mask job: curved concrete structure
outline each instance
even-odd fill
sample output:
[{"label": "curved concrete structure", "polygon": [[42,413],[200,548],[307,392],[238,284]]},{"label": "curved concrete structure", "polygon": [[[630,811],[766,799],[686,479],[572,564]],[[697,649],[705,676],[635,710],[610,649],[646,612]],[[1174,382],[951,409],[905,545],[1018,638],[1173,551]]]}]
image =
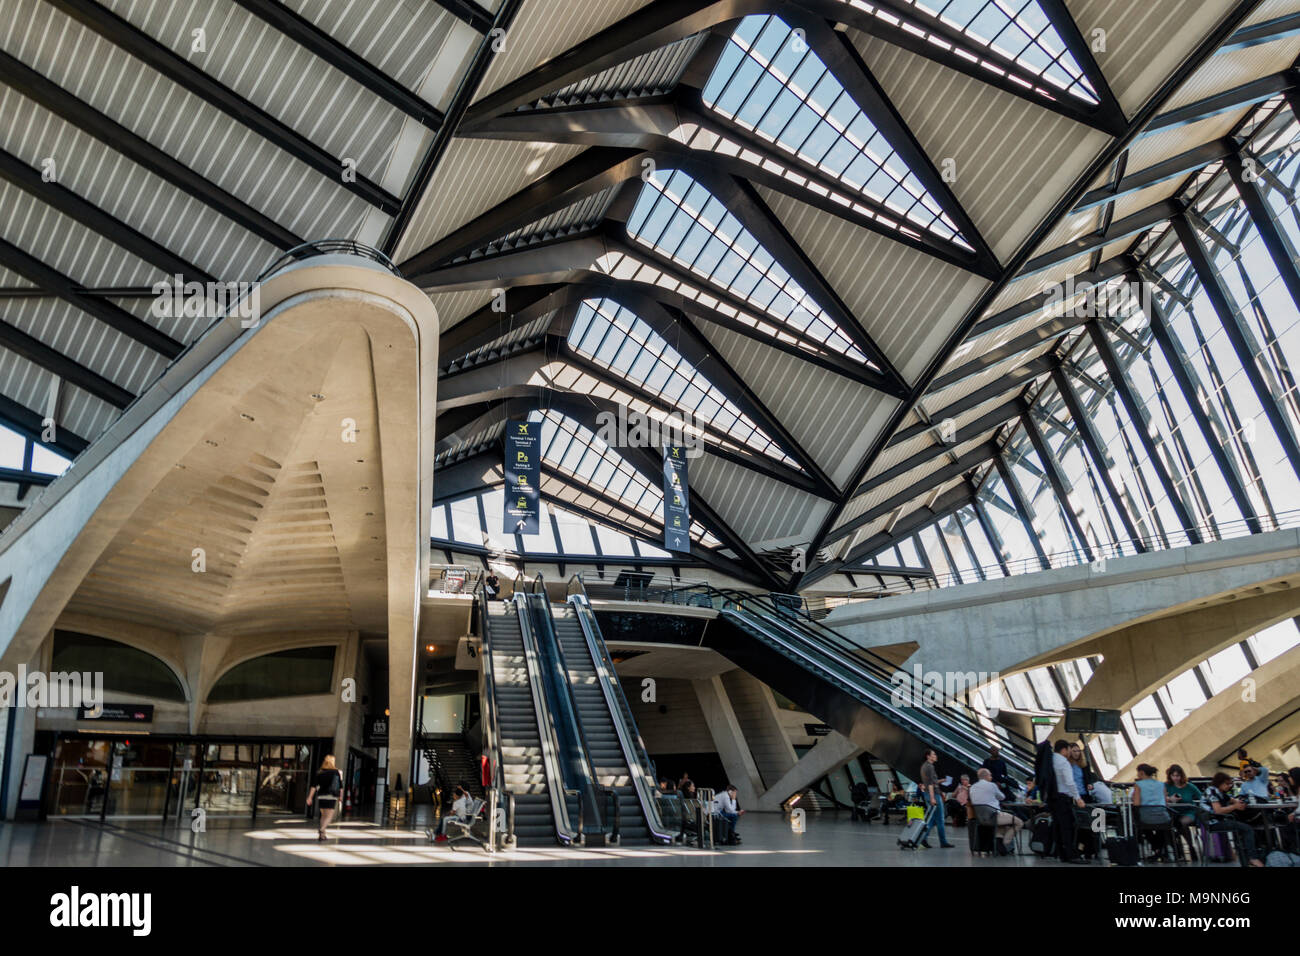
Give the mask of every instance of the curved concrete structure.
[{"label": "curved concrete structure", "polygon": [[[346,643],[362,633],[388,640],[389,706],[394,716],[411,712],[420,600],[427,574],[439,328],[433,304],[418,289],[367,259],[344,255],[310,258],[278,272],[260,287],[261,321],[247,330],[236,315],[216,323],[0,537],[0,668],[30,662],[57,624],[111,637],[123,629],[186,676],[193,726],[201,726],[203,701],[216,676],[240,659],[303,643]],[[408,721],[392,720],[390,773],[404,772],[410,747]]]},{"label": "curved concrete structure", "polygon": [[1238,640],[1300,612],[1300,529],[1289,529],[1077,566],[837,607],[824,622],[866,648],[915,641],[918,647],[905,666],[936,672],[1008,674],[1095,654],[1106,658],[1078,700],[1078,706],[1126,708],[1190,666]]}]

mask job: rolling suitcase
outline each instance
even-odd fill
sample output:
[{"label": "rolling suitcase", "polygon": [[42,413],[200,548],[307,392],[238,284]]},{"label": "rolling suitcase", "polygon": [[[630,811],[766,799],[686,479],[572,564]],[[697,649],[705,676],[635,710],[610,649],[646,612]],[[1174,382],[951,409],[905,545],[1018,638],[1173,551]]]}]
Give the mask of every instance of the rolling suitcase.
[{"label": "rolling suitcase", "polygon": [[898,840],[898,846],[902,849],[915,849],[918,845],[924,834],[928,833],[929,825],[935,812],[943,812],[941,807],[929,807],[922,818],[914,818],[907,821]]},{"label": "rolling suitcase", "polygon": [[1108,861],[1111,865],[1124,866],[1138,866],[1140,856],[1138,842],[1133,826],[1131,793],[1117,788],[1114,792],[1114,801],[1119,810],[1121,833],[1115,837],[1109,838],[1104,842]]}]

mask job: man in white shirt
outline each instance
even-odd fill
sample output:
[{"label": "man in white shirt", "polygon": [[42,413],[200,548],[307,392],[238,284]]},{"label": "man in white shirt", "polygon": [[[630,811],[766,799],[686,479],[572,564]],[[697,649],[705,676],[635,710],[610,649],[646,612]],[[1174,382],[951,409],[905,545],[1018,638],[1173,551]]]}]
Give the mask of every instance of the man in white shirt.
[{"label": "man in white shirt", "polygon": [[1005,798],[1003,791],[993,782],[991,770],[981,767],[977,772],[978,780],[970,787],[969,796],[970,802],[975,812],[977,821],[986,825],[990,821],[997,826],[997,831],[1007,850],[1011,851],[1015,845],[1017,831],[1023,827],[1023,821],[1009,813],[1001,810],[1000,804]]},{"label": "man in white shirt", "polygon": [[1113,796],[1112,792],[1106,783],[1098,778],[1090,787],[1090,791],[1095,803],[1101,806],[1109,806],[1113,805]]},{"label": "man in white shirt", "polygon": [[467,823],[472,820],[474,800],[463,787],[457,786],[453,792],[455,796],[452,807],[452,812],[443,818],[440,825],[440,829],[436,842],[447,842],[446,829],[449,823],[453,821]]},{"label": "man in white shirt", "polygon": [[1075,807],[1082,808],[1086,805],[1078,791],[1072,765],[1066,756],[1071,746],[1066,740],[1056,742],[1052,762],[1056,791],[1050,806],[1059,856],[1063,863],[1085,863],[1078,850],[1074,811]]},{"label": "man in white shirt", "polygon": [[730,834],[728,842],[739,842],[736,832],[736,827],[740,817],[745,811],[738,808],[736,797],[738,792],[735,786],[729,784],[726,788],[717,794],[714,801],[714,812],[729,823]]}]

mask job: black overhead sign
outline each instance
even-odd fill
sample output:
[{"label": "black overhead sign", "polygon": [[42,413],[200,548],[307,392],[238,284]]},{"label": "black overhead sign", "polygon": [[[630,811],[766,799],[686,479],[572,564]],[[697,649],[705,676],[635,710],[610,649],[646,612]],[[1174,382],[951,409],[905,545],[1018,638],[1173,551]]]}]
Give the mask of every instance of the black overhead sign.
[{"label": "black overhead sign", "polygon": [[690,524],[686,449],[682,446],[670,446],[664,447],[664,536],[666,549],[673,552],[690,553]]},{"label": "black overhead sign", "polygon": [[540,498],[539,492],[540,472],[540,438],[541,422],[510,420],[506,424],[504,473],[506,481],[504,507],[504,533],[534,535],[539,534]]},{"label": "black overhead sign", "polygon": [[110,703],[106,702],[101,705],[99,713],[92,713],[84,706],[78,708],[77,720],[101,720],[125,722],[140,722],[144,723],[153,722],[154,704]]}]

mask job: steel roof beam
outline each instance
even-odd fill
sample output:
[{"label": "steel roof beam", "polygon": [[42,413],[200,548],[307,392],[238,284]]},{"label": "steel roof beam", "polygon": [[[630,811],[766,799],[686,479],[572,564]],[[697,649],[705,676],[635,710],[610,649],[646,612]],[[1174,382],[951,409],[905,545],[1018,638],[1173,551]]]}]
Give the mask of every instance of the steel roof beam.
[{"label": "steel roof beam", "polygon": [[437,129],[445,119],[442,112],[363,58],[311,21],[275,0],[233,0],[237,3],[334,68],[428,128]]},{"label": "steel roof beam", "polygon": [[133,394],[9,323],[0,320],[0,346],[20,356],[63,380],[120,409],[125,407],[135,398]]},{"label": "steel roof beam", "polygon": [[473,0],[434,0],[435,3],[458,19],[472,27],[479,33],[487,34],[492,29],[494,22],[492,13]]},{"label": "steel roof beam", "polygon": [[1297,73],[1293,70],[1289,70],[1260,78],[1168,111],[1153,118],[1138,135],[1143,136],[1166,130],[1188,125],[1244,107],[1257,104],[1296,87]]},{"label": "steel roof beam", "polygon": [[1029,261],[1017,277],[1023,278],[1068,262],[1080,256],[1150,229],[1180,214],[1185,208],[1181,200],[1172,198],[1158,202],[1111,223],[1097,233],[1081,236],[1063,245],[1040,254]]},{"label": "steel roof beam", "polygon": [[126,336],[142,344],[169,359],[176,357],[184,349],[181,344],[147,323],[105,299],[85,294],[72,280],[7,241],[0,239],[0,264],[6,267]]},{"label": "steel roof beam", "polygon": [[395,215],[401,204],[397,198],[359,172],[350,181],[343,178],[344,167],[341,161],[260,107],[252,103],[185,59],[121,16],[91,0],[49,0],[55,7],[193,95],[197,96],[290,155],[314,169],[329,181],[341,186],[387,214]]},{"label": "steel roof beam", "polygon": [[303,240],[246,203],[224,190],[142,138],[60,87],[0,49],[0,80],[80,130],[94,137],[115,151],[273,245],[285,249],[300,245]]},{"label": "steel roof beam", "polygon": [[46,416],[31,410],[5,395],[0,394],[0,425],[7,427],[34,442],[50,448],[69,458],[74,458],[87,448],[90,442],[61,426],[56,428],[53,441],[48,442],[42,441]]}]

